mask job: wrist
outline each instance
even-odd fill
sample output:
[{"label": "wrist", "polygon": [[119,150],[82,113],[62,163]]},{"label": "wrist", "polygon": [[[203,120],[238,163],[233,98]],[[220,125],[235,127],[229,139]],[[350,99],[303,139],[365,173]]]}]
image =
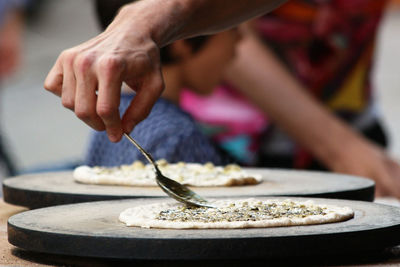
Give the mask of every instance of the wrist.
[{"label": "wrist", "polygon": [[[359,157],[368,158],[373,151],[374,145],[366,140],[366,139],[357,132],[346,126],[345,128],[341,129],[343,131],[336,137],[331,138],[334,139],[328,153],[327,152],[325,156],[326,164],[331,170],[336,171],[343,171],[348,172],[354,168],[354,160],[358,160]],[[359,172],[365,170],[356,170]]]},{"label": "wrist", "polygon": [[[115,20],[117,22],[127,23],[126,26],[126,30],[130,32],[133,30],[138,34],[142,36],[146,36],[152,40],[159,48],[167,45],[177,40],[188,37],[184,27],[191,16],[193,11],[200,1],[172,0],[167,1],[151,0],[144,1],[140,1],[129,4],[122,7]],[[157,13],[157,17],[153,15]]]},{"label": "wrist", "polygon": [[328,167],[328,169],[335,171],[341,169],[341,166],[346,165],[346,161],[351,157],[353,149],[359,147],[363,142],[363,138],[357,133],[341,121],[336,120],[332,121],[331,125],[325,125],[324,133],[319,139],[315,138],[313,143],[313,147],[312,151],[316,157]]}]

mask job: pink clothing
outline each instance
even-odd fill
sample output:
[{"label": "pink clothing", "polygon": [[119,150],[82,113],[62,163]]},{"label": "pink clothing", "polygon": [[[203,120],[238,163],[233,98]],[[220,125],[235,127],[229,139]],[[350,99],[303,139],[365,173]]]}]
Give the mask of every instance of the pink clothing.
[{"label": "pink clothing", "polygon": [[229,150],[234,147],[236,159],[244,163],[250,164],[254,157],[254,153],[256,152],[260,135],[266,128],[267,124],[267,120],[263,113],[248,102],[243,96],[226,85],[223,85],[216,88],[212,94],[208,96],[200,96],[188,90],[184,90],[181,96],[181,107],[195,118],[201,125],[206,126],[205,132],[224,148]]}]

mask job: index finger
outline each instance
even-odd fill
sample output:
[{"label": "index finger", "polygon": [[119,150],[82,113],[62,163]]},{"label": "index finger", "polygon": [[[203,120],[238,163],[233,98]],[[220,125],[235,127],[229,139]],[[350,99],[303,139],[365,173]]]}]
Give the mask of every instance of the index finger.
[{"label": "index finger", "polygon": [[142,83],[142,87],[138,90],[136,95],[123,115],[122,124],[125,133],[130,133],[136,125],[147,117],[155,103],[160,96],[164,88],[164,82],[160,71],[156,71],[156,72],[149,76]]},{"label": "index finger", "polygon": [[47,76],[44,83],[44,88],[47,90],[60,97],[61,96],[63,80],[62,56],[60,55],[58,58],[50,71]]},{"label": "index finger", "polygon": [[119,108],[122,82],[121,77],[121,70],[118,63],[117,63],[111,59],[105,59],[99,65],[97,75],[98,73],[98,92],[96,110],[97,113],[102,120],[106,128],[107,134],[111,142],[115,142],[119,141],[122,137],[123,131],[122,132],[121,120],[119,112]]}]

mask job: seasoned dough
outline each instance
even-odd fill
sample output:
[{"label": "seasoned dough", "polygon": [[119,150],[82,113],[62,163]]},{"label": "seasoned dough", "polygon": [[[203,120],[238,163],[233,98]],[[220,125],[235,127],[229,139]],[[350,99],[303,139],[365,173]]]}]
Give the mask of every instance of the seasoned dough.
[{"label": "seasoned dough", "polygon": [[[173,164],[168,163],[164,160],[159,160],[158,165],[162,173],[167,177],[175,180],[182,184],[194,186],[229,186],[255,184],[261,183],[262,179],[259,174],[251,174],[241,168],[237,165],[232,164],[225,166],[215,166],[211,163],[202,164],[194,163],[185,163],[181,162]],[[80,166],[74,170],[73,174],[74,180],[81,183],[90,184],[121,185],[136,186],[156,186],[155,177],[153,166],[149,164],[145,165],[141,161],[136,161],[132,164],[109,168],[103,167],[98,167]]]},{"label": "seasoned dough", "polygon": [[120,214],[119,220],[129,226],[134,226],[148,228],[162,228],[181,229],[204,228],[258,228],[303,225],[322,224],[343,221],[352,218],[354,214],[353,210],[348,207],[342,207],[331,205],[326,205],[316,204],[311,201],[300,202],[289,200],[279,200],[271,199],[262,201],[254,198],[249,199],[235,200],[224,199],[210,202],[216,208],[194,207],[187,207],[179,203],[158,203],[128,208]]}]

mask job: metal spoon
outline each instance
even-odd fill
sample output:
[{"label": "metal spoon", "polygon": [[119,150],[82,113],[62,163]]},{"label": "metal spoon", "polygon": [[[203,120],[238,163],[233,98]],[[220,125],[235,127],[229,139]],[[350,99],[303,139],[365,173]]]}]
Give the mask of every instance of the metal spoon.
[{"label": "metal spoon", "polygon": [[154,167],[156,175],[156,182],[166,194],[180,202],[181,202],[188,206],[205,207],[214,207],[208,203],[208,201],[203,198],[187,187],[169,178],[164,176],[159,169],[156,162],[154,160],[151,155],[147,152],[128,134],[124,133],[124,136],[134,145],[135,145],[146,158]]}]

